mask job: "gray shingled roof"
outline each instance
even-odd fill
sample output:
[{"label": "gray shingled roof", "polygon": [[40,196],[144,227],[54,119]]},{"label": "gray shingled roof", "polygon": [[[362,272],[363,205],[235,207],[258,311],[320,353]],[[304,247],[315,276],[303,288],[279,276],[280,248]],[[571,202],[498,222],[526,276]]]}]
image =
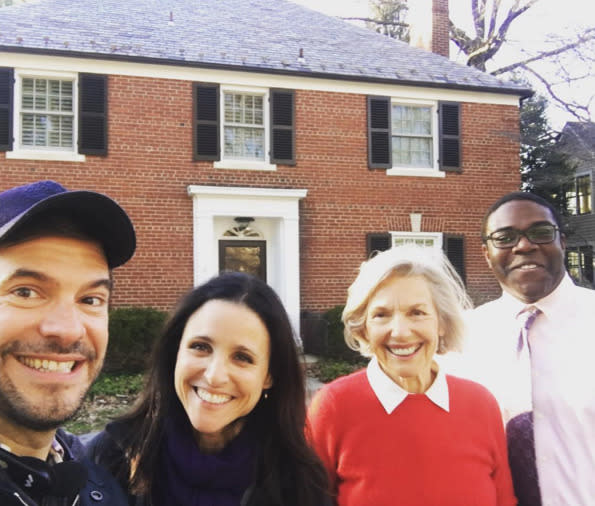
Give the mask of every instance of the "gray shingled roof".
[{"label": "gray shingled roof", "polygon": [[578,160],[583,162],[587,162],[592,165],[595,160],[595,123],[591,122],[567,122],[561,132],[559,144],[562,150]]},{"label": "gray shingled roof", "polygon": [[[435,54],[419,49],[284,0],[36,0],[0,9],[0,51],[38,52],[68,56],[97,56],[128,60],[228,68],[243,70],[374,81],[383,81],[455,88],[471,88],[527,95],[527,89],[454,62]],[[298,61],[299,51],[303,50],[304,62]]]}]

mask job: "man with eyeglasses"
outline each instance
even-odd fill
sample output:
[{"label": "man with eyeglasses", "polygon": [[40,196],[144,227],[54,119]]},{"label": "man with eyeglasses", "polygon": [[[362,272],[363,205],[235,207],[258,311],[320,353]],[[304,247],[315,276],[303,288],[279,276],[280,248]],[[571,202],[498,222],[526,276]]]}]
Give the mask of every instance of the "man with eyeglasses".
[{"label": "man with eyeglasses", "polygon": [[503,290],[501,297],[470,311],[466,349],[462,355],[465,369],[456,371],[482,383],[492,391],[499,401],[505,418],[509,448],[509,459],[519,506],[554,505],[595,506],[595,342],[595,291],[575,286],[564,267],[565,236],[562,223],[555,209],[547,201],[531,193],[515,192],[503,196],[488,209],[482,223],[482,249],[487,262]]}]

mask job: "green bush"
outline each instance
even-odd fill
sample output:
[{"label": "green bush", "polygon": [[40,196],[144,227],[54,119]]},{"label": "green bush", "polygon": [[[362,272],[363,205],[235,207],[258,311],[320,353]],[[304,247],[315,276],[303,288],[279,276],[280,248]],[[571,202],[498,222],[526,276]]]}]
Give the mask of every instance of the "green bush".
[{"label": "green bush", "polygon": [[355,364],[361,362],[361,355],[347,347],[344,338],[344,326],[341,320],[341,317],[344,306],[338,305],[324,313],[323,317],[328,323],[327,348],[326,352],[324,356],[329,358],[346,361]]},{"label": "green bush", "polygon": [[136,373],[145,371],[147,359],[154,342],[160,334],[167,316],[166,312],[146,307],[135,307],[131,308],[118,308],[110,310],[109,329],[109,343],[103,371],[111,373]]},{"label": "green bush", "polygon": [[347,375],[366,366],[366,359],[360,356],[357,361],[349,362],[342,360],[337,360],[324,358],[312,365],[312,370],[316,377],[316,378],[325,383],[329,382],[341,376]]},{"label": "green bush", "polygon": [[103,372],[93,384],[89,391],[89,395],[92,399],[96,396],[134,395],[135,396],[140,392],[143,387],[143,373],[127,374],[125,373],[121,374],[107,373]]}]

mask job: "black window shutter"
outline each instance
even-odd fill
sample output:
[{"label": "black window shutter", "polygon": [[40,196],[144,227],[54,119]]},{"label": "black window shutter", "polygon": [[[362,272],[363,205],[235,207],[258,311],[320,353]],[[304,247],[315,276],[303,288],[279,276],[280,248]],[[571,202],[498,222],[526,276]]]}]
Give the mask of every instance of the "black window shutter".
[{"label": "black window shutter", "polygon": [[464,236],[456,234],[443,234],[443,249],[447,257],[463,281],[466,284],[465,259]]},{"label": "black window shutter", "polygon": [[276,163],[290,165],[296,165],[295,142],[295,95],[293,90],[284,90],[272,89],[270,93],[271,97],[271,106],[270,110],[271,122],[271,163]]},{"label": "black window shutter", "polygon": [[215,84],[209,84],[195,83],[193,86],[193,148],[194,160],[211,160],[215,161],[220,159],[219,106],[219,85]]},{"label": "black window shutter", "polygon": [[107,76],[98,74],[79,74],[79,108],[78,151],[82,154],[99,155],[103,156],[107,155],[108,144],[107,131]]},{"label": "black window shutter", "polygon": [[461,139],[460,118],[460,103],[440,102],[439,107],[440,138],[439,142],[440,148],[440,170],[450,172],[462,172],[461,157],[461,147],[460,143]]},{"label": "black window shutter", "polygon": [[391,104],[390,97],[368,96],[367,101],[368,145],[368,165],[370,169],[375,169],[379,168],[386,169],[392,167],[391,125]]},{"label": "black window shutter", "polygon": [[592,283],[594,282],[593,273],[593,251],[592,246],[586,246],[583,248],[584,262],[584,268],[583,275],[585,279]]},{"label": "black window shutter", "polygon": [[8,151],[12,150],[13,142],[12,123],[13,95],[14,73],[12,68],[0,68],[0,151]]},{"label": "black window shutter", "polygon": [[366,236],[366,240],[367,258],[371,258],[374,254],[391,249],[392,245],[392,237],[390,233],[368,233]]}]

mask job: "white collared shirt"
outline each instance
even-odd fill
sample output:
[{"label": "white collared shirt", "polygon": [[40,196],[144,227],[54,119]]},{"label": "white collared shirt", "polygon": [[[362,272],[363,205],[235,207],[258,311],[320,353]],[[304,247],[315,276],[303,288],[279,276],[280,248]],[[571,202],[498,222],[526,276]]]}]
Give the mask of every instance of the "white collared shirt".
[{"label": "white collared shirt", "polygon": [[542,311],[529,330],[533,384],[528,383],[529,376],[518,360],[517,351],[520,324],[515,318],[526,305],[505,292],[501,297],[470,312],[468,320],[468,335],[464,353],[456,359],[442,362],[447,371],[480,382],[490,389],[499,402],[506,421],[531,406],[531,389],[533,393],[534,430],[538,473],[543,506],[595,506],[595,368],[592,361],[595,356],[595,291],[577,287],[567,275],[551,294],[533,304]]},{"label": "white collared shirt", "polygon": [[[373,357],[368,364],[366,372],[369,383],[376,396],[379,400],[387,413],[390,414],[401,404],[410,393],[403,389],[392,380],[380,367],[376,358],[377,357]],[[445,374],[434,361],[432,369],[437,370],[437,374],[432,384],[424,394],[435,404],[447,412],[449,411],[449,397],[448,386]]]}]

